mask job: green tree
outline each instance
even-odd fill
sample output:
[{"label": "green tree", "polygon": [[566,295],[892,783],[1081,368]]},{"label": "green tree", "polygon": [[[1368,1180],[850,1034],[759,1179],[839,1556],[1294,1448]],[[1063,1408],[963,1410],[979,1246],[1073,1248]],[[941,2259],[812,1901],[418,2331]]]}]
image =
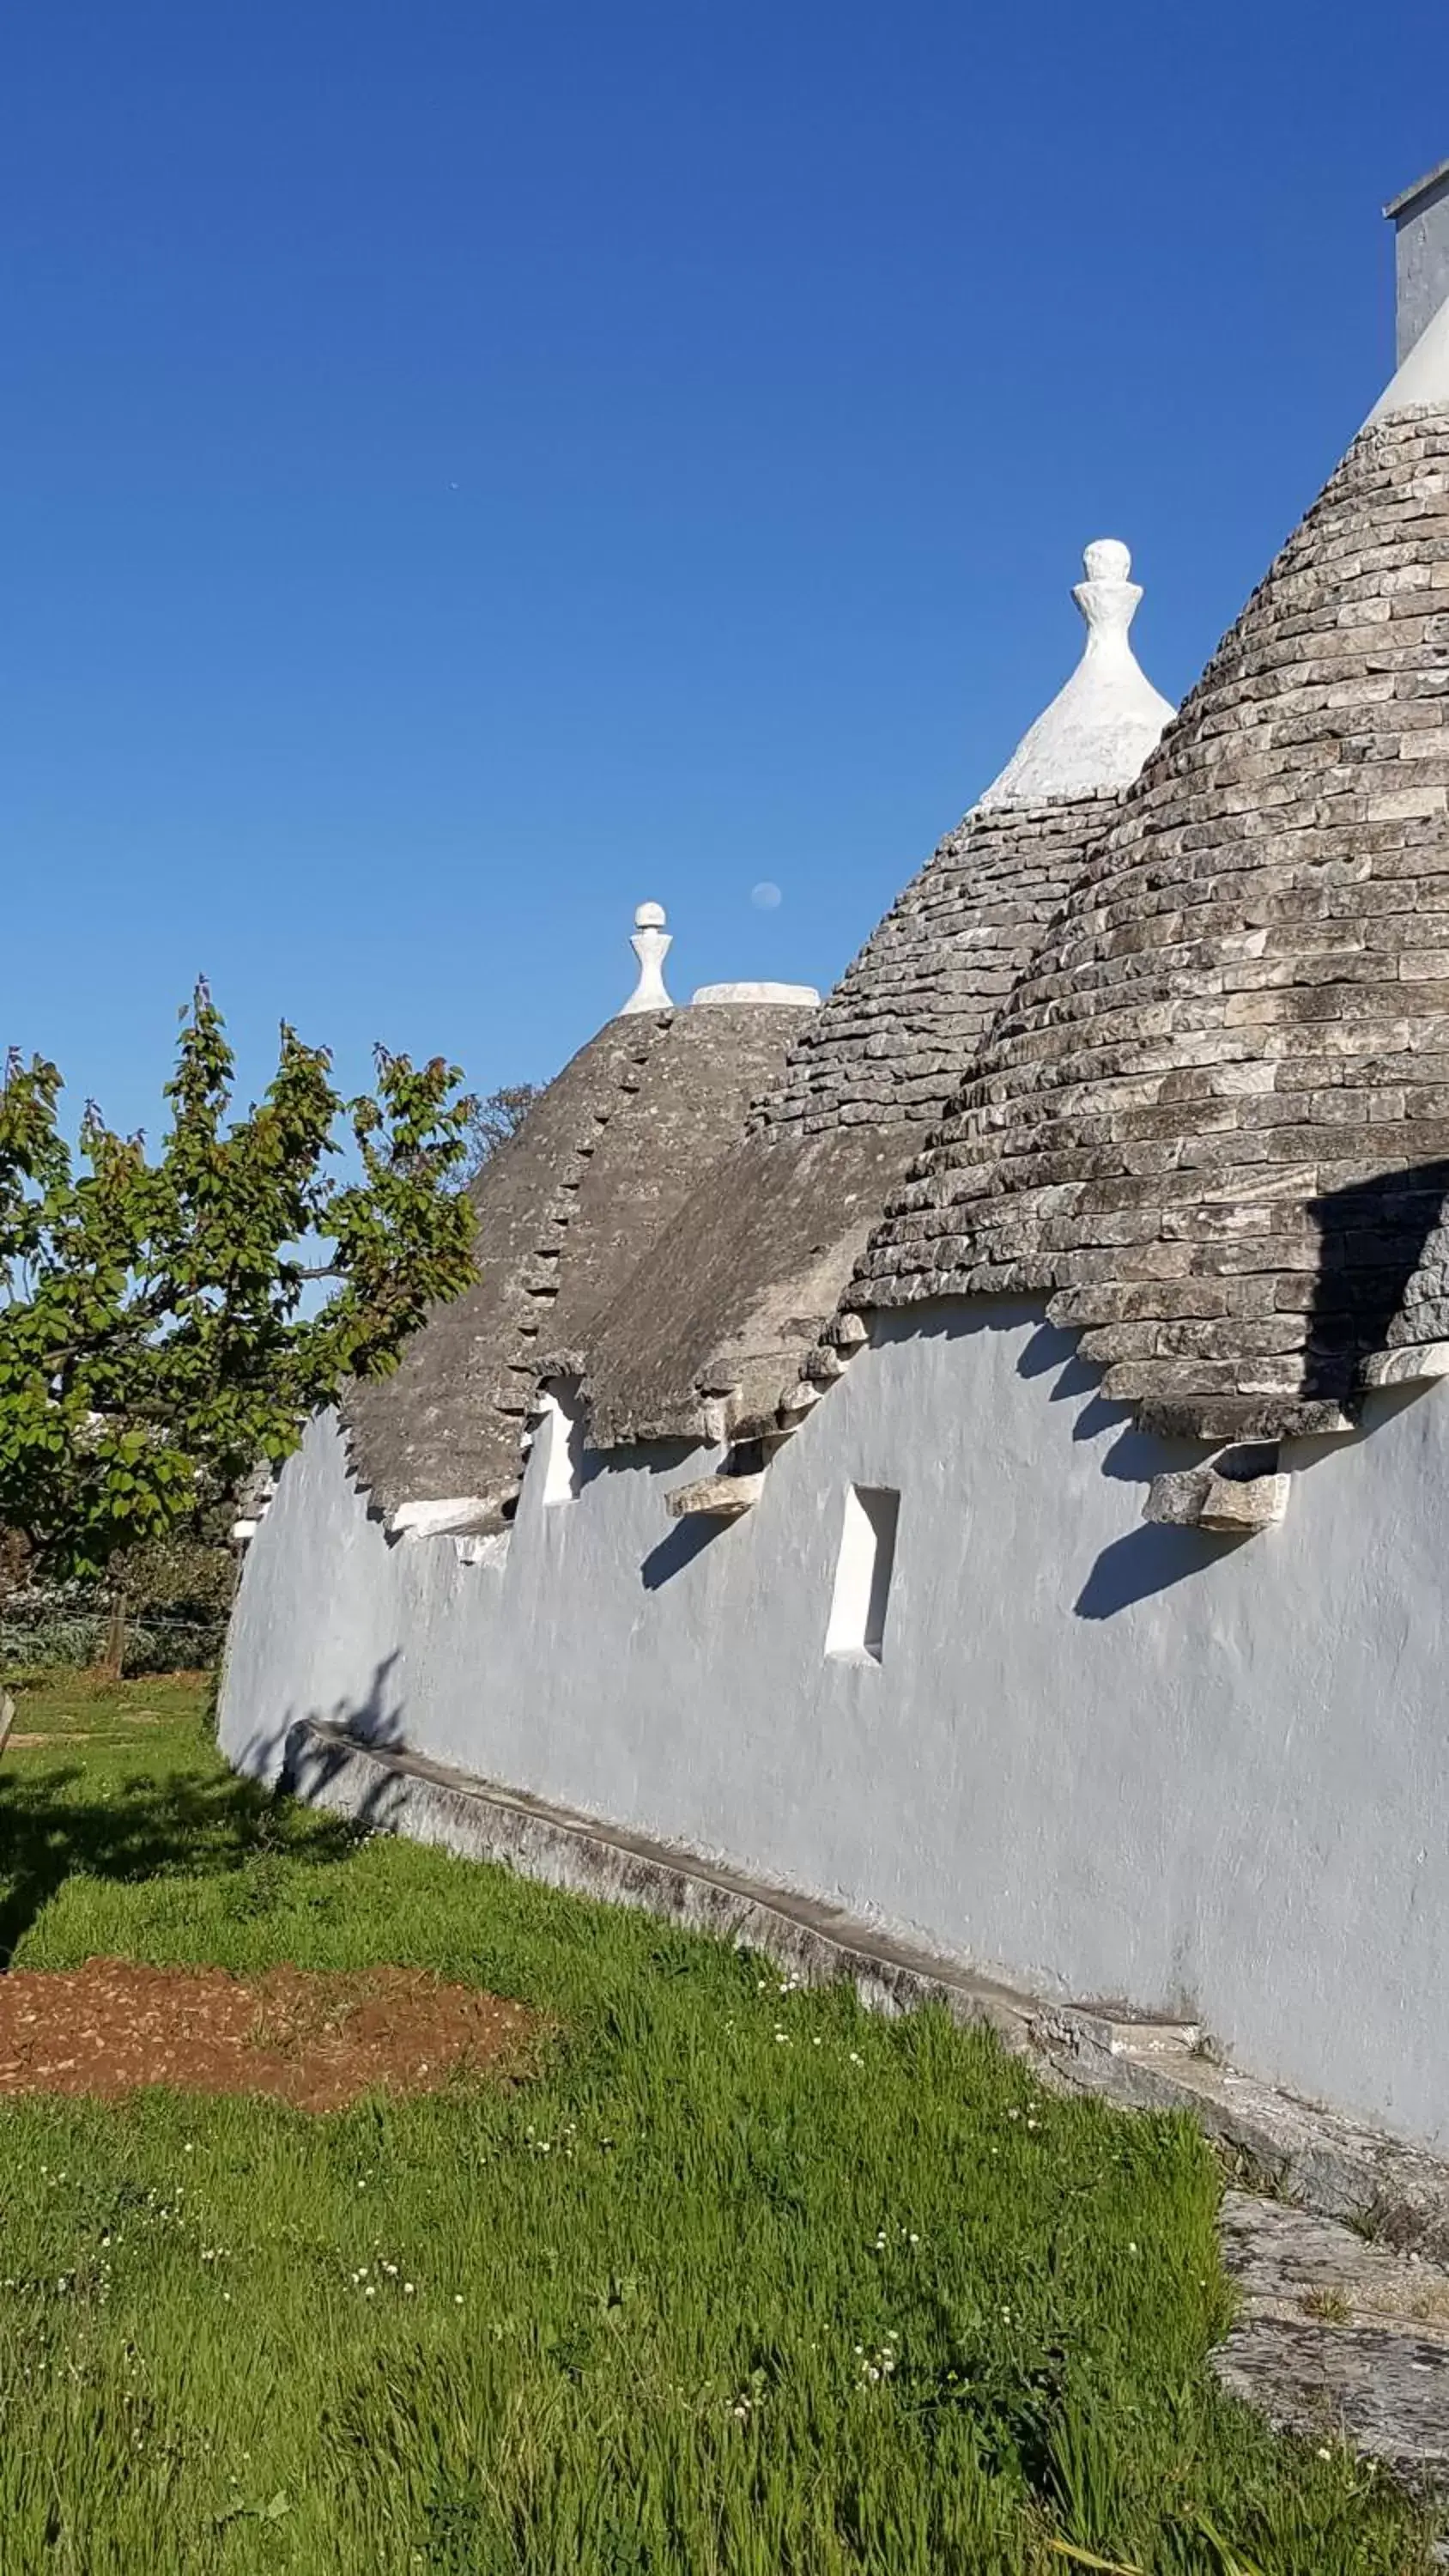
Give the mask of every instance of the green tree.
[{"label": "green tree", "polygon": [[[74,1152],[59,1127],[60,1073],[44,1059],[9,1058],[0,1092],[0,1526],[21,1533],[42,1575],[100,1575],[119,1551],[206,1526],[260,1457],[280,1465],[315,1408],[334,1399],[348,1377],[386,1374],[432,1302],[454,1298],[474,1279],[472,1206],[457,1188],[476,1104],[458,1093],[459,1072],[440,1058],[421,1066],[378,1049],[375,1092],[347,1100],[333,1087],[330,1057],[283,1026],[277,1070],[259,1104],[233,1115],[233,1059],[219,1012],[201,985],[183,1019],[163,1147],[151,1160],[142,1137],[121,1137],[88,1105]],[[357,1170],[344,1178],[332,1167],[350,1130]],[[331,1294],[309,1303],[312,1282],[328,1282]]]}]

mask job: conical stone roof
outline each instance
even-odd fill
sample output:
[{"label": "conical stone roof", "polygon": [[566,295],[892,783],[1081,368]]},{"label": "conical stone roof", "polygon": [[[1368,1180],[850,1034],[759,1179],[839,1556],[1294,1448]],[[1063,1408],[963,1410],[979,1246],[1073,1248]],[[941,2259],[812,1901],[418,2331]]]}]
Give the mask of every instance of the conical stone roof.
[{"label": "conical stone roof", "polygon": [[1026,734],[1007,764],[901,894],[790,1050],[783,1075],[756,1112],[751,1127],[775,1140],[853,1125],[919,1126],[937,1119],[994,1015],[1048,928],[1074,878],[1175,711],[1141,672],[1128,633],[1143,593],[1130,579],[1131,555],[1120,541],[1105,538],[1084,549],[1085,578],[1072,593],[1088,629],[1082,658],[1066,684]]},{"label": "conical stone roof", "polygon": [[1055,1320],[1085,1327],[1083,1352],[1106,1364],[1105,1394],[1138,1401],[1158,1427],[1216,1440],[1338,1428],[1371,1354],[1449,1334],[1449,1247],[1437,1230],[1449,1155],[1449,337],[1436,372],[1418,353],[1382,403],[1232,629],[999,1015],[956,1104],[871,1241],[848,1301],[866,1309],[960,1294],[1048,1292]]},{"label": "conical stone roof", "polygon": [[1140,598],[1125,545],[1106,539],[1086,549],[1086,578],[1073,593],[1088,628],[1081,664],[997,778],[901,894],[819,1010],[798,1027],[780,1072],[760,1098],[734,1154],[716,1166],[591,1339],[585,1389],[598,1446],[658,1437],[751,1436],[774,1426],[776,1413],[833,1314],[876,1221],[950,1099],[992,1019],[1120,808],[1120,797],[1173,713],[1137,666],[1127,633]]},{"label": "conical stone roof", "polygon": [[343,1407],[353,1468],[378,1508],[392,1517],[428,1506],[451,1527],[488,1531],[507,1523],[522,1474],[521,1438],[543,1377],[581,1369],[592,1329],[704,1174],[738,1136],[750,1102],[776,1071],[799,1009],[753,1004],[678,1010],[630,1005],[589,1041],[534,1102],[520,1127],[473,1182],[480,1278],[458,1301],[437,1309],[407,1347],[393,1376],[353,1386]]}]

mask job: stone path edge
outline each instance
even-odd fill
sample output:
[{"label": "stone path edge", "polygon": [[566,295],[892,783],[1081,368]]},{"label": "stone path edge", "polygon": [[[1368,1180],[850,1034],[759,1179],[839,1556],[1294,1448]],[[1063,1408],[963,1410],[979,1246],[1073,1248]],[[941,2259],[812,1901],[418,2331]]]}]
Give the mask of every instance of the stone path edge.
[{"label": "stone path edge", "polygon": [[756,1951],[809,1984],[849,1978],[865,2007],[892,2015],[934,2001],[964,2025],[987,2025],[1012,2052],[1031,2055],[1044,2079],[1130,2107],[1186,2110],[1227,2157],[1239,2182],[1279,2195],[1320,2218],[1346,2223],[1385,2244],[1449,2262],[1449,2167],[1423,2150],[1252,2079],[1202,2051],[1190,2026],[1136,2023],[1106,2007],[1052,2004],[867,1924],[825,1903],[756,1882],[684,1851],[436,1764],[394,1745],[367,1745],[323,1721],[301,1720],[288,1731],[281,1786],[303,1801],[469,1858],[491,1861],[566,1892],[636,1907]]}]

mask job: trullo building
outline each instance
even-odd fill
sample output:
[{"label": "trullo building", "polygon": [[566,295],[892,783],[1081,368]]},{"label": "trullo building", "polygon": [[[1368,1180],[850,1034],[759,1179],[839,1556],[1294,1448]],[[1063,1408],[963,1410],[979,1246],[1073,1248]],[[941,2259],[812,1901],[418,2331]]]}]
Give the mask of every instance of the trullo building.
[{"label": "trullo building", "polygon": [[1082,664],[826,996],[746,986],[667,1000],[662,918],[640,914],[638,990],[551,1085],[477,1184],[483,1283],[421,1333],[396,1376],[312,1427],[245,1551],[220,1717],[230,1758],[260,1775],[373,1782],[382,1811],[418,1822],[465,1777],[544,1840],[596,1825],[615,1850],[676,1854],[682,1884],[752,1881],[1054,1998],[1200,2025],[1248,2072],[1437,2147],[1449,2146],[1449,2053],[1441,2035],[1449,1935],[1449,1413],[1435,1389],[1449,1355],[1449,179],[1402,200],[1400,369],[1175,719],[1132,657],[1130,562],[1116,541],[1087,549]]}]

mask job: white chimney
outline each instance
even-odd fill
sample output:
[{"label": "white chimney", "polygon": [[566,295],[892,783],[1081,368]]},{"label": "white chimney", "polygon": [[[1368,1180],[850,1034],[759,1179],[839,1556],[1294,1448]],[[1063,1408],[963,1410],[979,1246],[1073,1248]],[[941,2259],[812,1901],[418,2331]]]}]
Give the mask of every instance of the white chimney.
[{"label": "white chimney", "polygon": [[1396,364],[1401,365],[1449,294],[1449,161],[1445,161],[1393,201],[1383,211],[1396,227],[1397,327]]}]

